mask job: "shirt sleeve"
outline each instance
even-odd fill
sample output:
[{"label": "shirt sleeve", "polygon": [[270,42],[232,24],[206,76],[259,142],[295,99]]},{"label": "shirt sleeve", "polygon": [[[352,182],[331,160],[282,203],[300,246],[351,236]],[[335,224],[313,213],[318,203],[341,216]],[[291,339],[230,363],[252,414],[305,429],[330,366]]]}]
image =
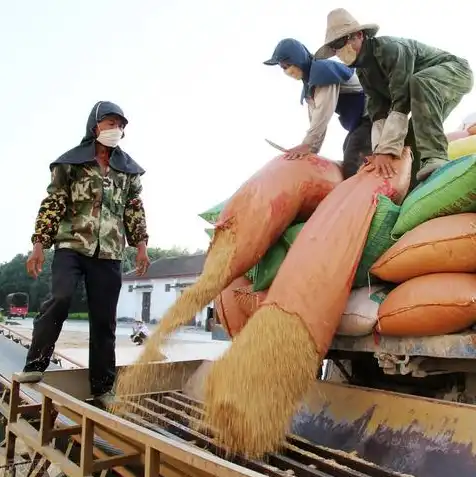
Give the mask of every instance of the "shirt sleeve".
[{"label": "shirt sleeve", "polygon": [[314,107],[312,111],[310,127],[303,141],[303,144],[307,144],[311,146],[311,150],[317,154],[320,150],[323,143],[328,125],[336,109],[338,100],[339,90],[339,85],[336,84],[329,85],[320,87],[316,87],[314,93]]},{"label": "shirt sleeve", "polygon": [[371,121],[374,122],[384,119],[386,119],[389,113],[391,105],[391,102],[373,88],[366,85],[365,91],[366,95],[367,103],[367,110]]},{"label": "shirt sleeve", "polygon": [[141,181],[139,175],[134,175],[131,182],[125,206],[124,215],[124,224],[127,241],[130,246],[134,247],[143,242],[148,242],[147,228],[145,211],[142,200],[140,196],[142,189]]},{"label": "shirt sleeve", "polygon": [[47,189],[47,196],[41,203],[35,223],[35,230],[31,240],[33,244],[41,243],[44,249],[49,249],[53,244],[59,228],[59,225],[66,212],[67,205],[69,194],[69,182],[70,166],[65,164],[58,164],[52,169],[51,176],[51,181]]}]

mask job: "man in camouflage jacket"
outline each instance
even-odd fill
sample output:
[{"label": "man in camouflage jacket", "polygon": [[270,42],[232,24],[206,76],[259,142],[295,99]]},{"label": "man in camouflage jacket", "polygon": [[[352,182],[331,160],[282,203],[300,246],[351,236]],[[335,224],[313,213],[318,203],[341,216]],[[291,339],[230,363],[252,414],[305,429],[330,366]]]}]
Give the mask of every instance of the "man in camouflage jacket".
[{"label": "man in camouflage jacket", "polygon": [[92,395],[104,404],[113,397],[111,392],[115,378],[115,348],[116,308],[121,286],[121,265],[126,239],[130,246],[137,247],[137,274],[142,275],[148,267],[146,218],[140,195],[142,189],[140,177],[145,171],[117,145],[128,122],[121,108],[111,102],[98,102],[93,108],[87,122],[86,134],[79,146],[68,151],[51,164],[51,182],[47,189],[48,195],[41,203],[32,240],[34,248],[27,262],[28,272],[35,277],[40,273],[44,259],[43,250],[56,246],[52,267],[52,296],[35,320],[32,341],[20,382],[39,382],[50,362],[54,347],[68,313],[72,297],[80,279],[84,279],[87,293],[90,325],[90,382]]},{"label": "man in camouflage jacket", "polygon": [[[368,98],[368,109],[372,124],[372,144],[374,156],[368,170],[375,170],[386,177],[390,177],[396,172],[391,162],[400,157],[404,145],[411,145],[415,156],[413,171],[419,181],[424,180],[437,169],[448,162],[447,150],[448,144],[443,128],[443,122],[466,94],[471,91],[473,84],[473,75],[467,61],[454,55],[414,40],[392,37],[375,37],[379,27],[374,24],[361,25],[346,9],[339,8],[329,13],[328,17],[325,44],[314,55],[318,58],[326,58],[336,55],[346,64],[356,68],[359,79]],[[410,135],[408,116],[411,111]]]}]

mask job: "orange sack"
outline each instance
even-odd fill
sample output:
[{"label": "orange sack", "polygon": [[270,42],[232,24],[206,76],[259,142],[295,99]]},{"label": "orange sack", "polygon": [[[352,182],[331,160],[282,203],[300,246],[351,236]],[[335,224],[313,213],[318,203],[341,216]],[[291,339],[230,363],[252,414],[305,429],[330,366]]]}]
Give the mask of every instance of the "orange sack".
[{"label": "orange sack", "polygon": [[235,336],[244,326],[252,313],[247,313],[243,311],[235,297],[234,291],[241,288],[251,286],[251,282],[244,276],[236,279],[215,299],[215,305],[218,317],[222,325],[230,337]]},{"label": "orange sack", "polygon": [[244,274],[258,262],[270,247],[281,235],[294,219],[305,220],[310,217],[318,205],[342,180],[342,173],[338,164],[315,155],[308,155],[302,159],[290,161],[281,156],[272,160],[245,182],[226,204],[217,221],[211,251],[216,242],[220,243],[222,234],[231,232],[233,245],[231,260],[224,272],[230,280]]},{"label": "orange sack", "polygon": [[425,222],[408,232],[375,262],[370,271],[375,276],[385,281],[400,283],[415,277],[433,273],[450,272],[476,272],[476,213],[463,213],[433,219]]},{"label": "orange sack", "polygon": [[250,317],[256,312],[260,305],[265,299],[269,290],[258,291],[254,292],[251,285],[234,289],[234,295],[237,303],[243,313]]},{"label": "orange sack", "polygon": [[379,308],[379,319],[375,329],[381,334],[387,336],[434,336],[462,331],[476,322],[476,278],[475,274],[459,273],[438,273],[414,278],[405,282],[390,292]]},{"label": "orange sack", "polygon": [[325,357],[348,301],[355,273],[367,238],[368,230],[376,208],[378,194],[385,195],[397,203],[402,203],[409,187],[412,158],[409,148],[405,148],[401,159],[394,162],[398,174],[388,181],[367,172],[361,172],[347,180],[334,190],[319,206],[303,228],[289,251],[274,280],[262,308],[267,305],[275,305],[287,313],[299,316],[307,327],[316,345],[317,352],[321,358]]},{"label": "orange sack", "polygon": [[374,172],[362,171],[340,184],[325,198],[305,225],[290,249],[269,290],[266,299],[235,338],[225,354],[212,364],[205,388],[204,423],[214,429],[215,438],[231,451],[255,457],[277,450],[282,444],[294,413],[315,379],[320,362],[325,356],[345,310],[355,274],[377,204],[379,194],[385,195],[399,203],[404,199],[410,183],[411,159],[410,151],[407,147],[401,160],[394,161],[398,174],[389,181],[376,176]]}]

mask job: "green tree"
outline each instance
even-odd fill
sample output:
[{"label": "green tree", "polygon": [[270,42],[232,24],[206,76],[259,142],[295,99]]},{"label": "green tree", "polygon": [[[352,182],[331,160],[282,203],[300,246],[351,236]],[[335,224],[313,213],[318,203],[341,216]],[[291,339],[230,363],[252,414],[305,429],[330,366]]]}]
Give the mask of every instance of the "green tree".
[{"label": "green tree", "polygon": [[[203,251],[198,249],[194,252],[190,252],[186,249],[174,246],[173,248],[169,249],[164,249],[156,247],[149,247],[148,250],[149,257],[152,262],[158,259],[166,257],[170,257],[185,256],[197,253],[203,253]],[[125,250],[125,254],[123,262],[123,272],[125,273],[129,272],[135,268],[136,249],[128,246]]]}]

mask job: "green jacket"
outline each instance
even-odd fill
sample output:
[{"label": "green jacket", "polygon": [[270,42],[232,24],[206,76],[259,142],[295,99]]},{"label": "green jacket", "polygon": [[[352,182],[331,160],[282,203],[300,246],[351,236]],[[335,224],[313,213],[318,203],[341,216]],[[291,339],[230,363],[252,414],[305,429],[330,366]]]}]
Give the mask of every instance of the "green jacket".
[{"label": "green jacket", "polygon": [[140,196],[142,189],[139,174],[127,174],[110,168],[107,174],[103,177],[99,165],[93,162],[78,165],[58,164],[52,167],[51,182],[47,190],[48,196],[42,201],[36,221],[32,242],[42,244],[44,248],[49,248],[54,244],[56,248],[66,248],[75,250],[87,256],[93,256],[99,244],[99,258],[117,260],[122,260],[126,238],[129,246],[135,246],[140,242],[148,240],[145,213]]},{"label": "green jacket", "polygon": [[467,61],[454,55],[411,39],[384,36],[366,40],[354,66],[357,68],[357,75],[368,98],[368,111],[372,122],[386,118],[391,111],[394,111],[408,115],[410,111],[410,87],[409,82],[412,75],[430,67],[446,63],[457,63],[460,68],[466,69],[471,72]]}]

